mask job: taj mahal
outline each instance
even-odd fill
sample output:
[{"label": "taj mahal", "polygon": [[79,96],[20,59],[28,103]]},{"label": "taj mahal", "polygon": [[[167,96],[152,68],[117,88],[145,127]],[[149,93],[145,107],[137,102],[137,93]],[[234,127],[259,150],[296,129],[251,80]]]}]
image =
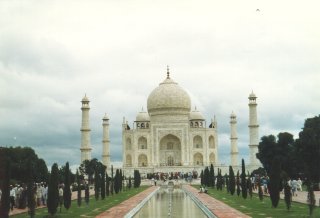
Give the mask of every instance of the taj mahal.
[{"label": "taj mahal", "polygon": [[[227,172],[228,166],[219,164],[218,149],[218,123],[214,116],[208,123],[197,108],[191,109],[191,99],[187,92],[174,81],[170,76],[169,68],[165,79],[149,95],[147,101],[147,111],[142,110],[138,112],[135,120],[130,127],[129,121],[123,118],[122,127],[122,154],[123,170],[127,173],[132,173],[136,169],[143,173],[166,172],[187,172],[196,171],[200,172],[205,166],[213,165],[222,169],[222,172]],[[262,165],[256,157],[259,141],[259,128],[257,116],[257,110],[256,95],[252,92],[249,96],[249,122],[248,126],[249,130],[249,163],[246,163],[246,167],[249,171],[257,168]],[[89,112],[90,108],[88,96],[85,96],[82,100],[81,150],[81,162],[85,160],[91,160],[91,154]],[[233,111],[230,117],[230,165],[237,169],[240,169],[240,160],[238,159],[237,134],[237,119]],[[102,163],[110,169],[110,156],[109,119],[106,114],[102,120],[103,135],[102,140]]]}]

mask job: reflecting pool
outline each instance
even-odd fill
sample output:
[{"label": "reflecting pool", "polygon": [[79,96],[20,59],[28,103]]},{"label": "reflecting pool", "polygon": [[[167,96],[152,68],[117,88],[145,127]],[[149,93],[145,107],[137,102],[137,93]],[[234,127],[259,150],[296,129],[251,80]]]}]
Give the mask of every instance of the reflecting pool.
[{"label": "reflecting pool", "polygon": [[172,217],[176,218],[180,217],[183,218],[187,218],[191,217],[200,218],[207,217],[197,205],[193,201],[182,189],[178,188],[173,188],[167,187],[169,188],[160,188],[157,193],[155,193],[153,197],[152,196],[134,217],[135,218],[147,218],[145,217],[160,218],[165,217],[167,218]]}]

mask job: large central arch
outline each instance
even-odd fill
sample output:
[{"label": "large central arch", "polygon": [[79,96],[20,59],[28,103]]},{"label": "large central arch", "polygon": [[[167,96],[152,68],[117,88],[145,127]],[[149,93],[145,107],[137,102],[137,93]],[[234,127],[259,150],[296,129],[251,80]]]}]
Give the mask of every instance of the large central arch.
[{"label": "large central arch", "polygon": [[159,157],[160,165],[165,166],[176,166],[181,165],[181,143],[179,138],[171,134],[169,134],[165,136],[160,140],[159,153]]}]

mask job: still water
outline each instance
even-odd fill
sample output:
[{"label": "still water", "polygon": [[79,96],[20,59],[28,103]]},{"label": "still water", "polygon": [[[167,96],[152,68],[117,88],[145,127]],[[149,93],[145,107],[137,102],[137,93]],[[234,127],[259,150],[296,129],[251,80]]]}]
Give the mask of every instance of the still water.
[{"label": "still water", "polygon": [[147,201],[145,205],[141,209],[133,218],[145,218],[149,217],[156,218],[180,218],[178,217],[185,218],[202,218],[207,217],[202,211],[184,191],[180,189],[166,188],[160,188],[156,194]]}]

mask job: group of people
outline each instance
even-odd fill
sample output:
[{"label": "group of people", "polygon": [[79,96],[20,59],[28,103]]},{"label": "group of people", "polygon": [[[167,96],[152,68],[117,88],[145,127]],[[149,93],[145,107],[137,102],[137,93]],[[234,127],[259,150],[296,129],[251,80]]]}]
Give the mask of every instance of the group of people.
[{"label": "group of people", "polygon": [[[15,185],[10,185],[10,206],[11,212],[14,208],[25,209],[27,206],[28,198],[27,194],[28,188],[25,184],[17,184]],[[36,206],[46,205],[47,199],[48,188],[46,184],[44,183],[35,183],[33,187],[33,195],[34,201]],[[0,189],[0,201],[1,203],[2,192]]]},{"label": "group of people", "polygon": [[288,186],[292,188],[291,189],[292,196],[297,196],[297,191],[302,191],[302,182],[300,178],[298,178],[298,180],[293,179],[292,181],[290,178],[289,178],[287,182]]}]

